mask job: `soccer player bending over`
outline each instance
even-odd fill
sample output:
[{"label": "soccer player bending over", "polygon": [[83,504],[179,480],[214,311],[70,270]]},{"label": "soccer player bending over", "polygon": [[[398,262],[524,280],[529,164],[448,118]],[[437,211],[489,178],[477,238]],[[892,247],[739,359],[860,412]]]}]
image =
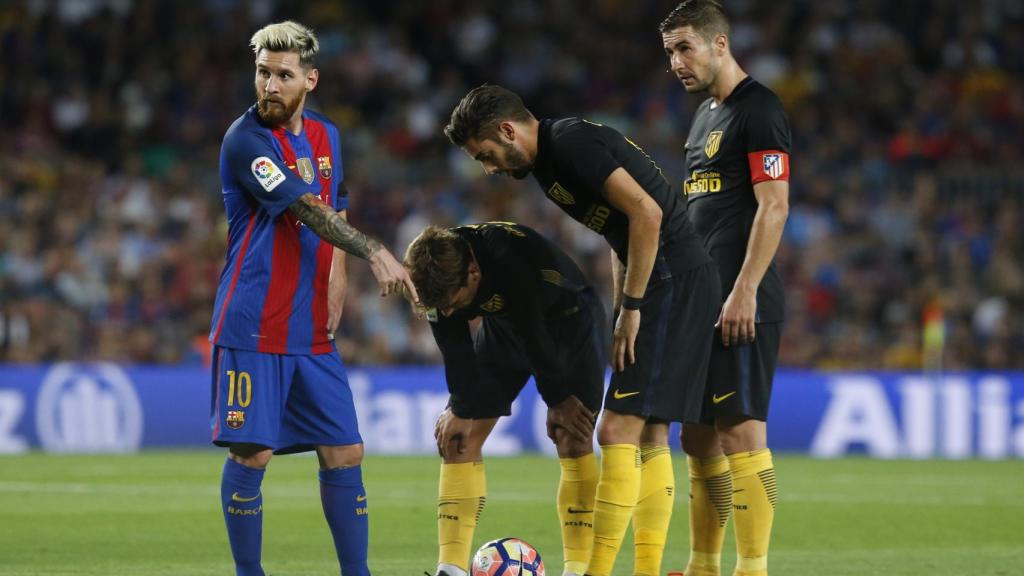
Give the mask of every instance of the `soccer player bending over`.
[{"label": "soccer player bending over", "polygon": [[[606,363],[606,327],[603,305],[572,260],[555,245],[528,227],[510,223],[488,223],[447,229],[429,226],[410,245],[404,258],[443,356],[450,403],[437,421],[435,434],[442,459],[438,504],[439,576],[462,576],[466,574],[474,531],[487,494],[481,448],[500,417],[511,414],[511,405],[532,374],[548,410],[547,431],[560,457],[561,477],[557,493],[557,508],[562,531],[565,574],[583,574],[590,552],[598,471],[592,447],[595,415],[600,408]],[[482,316],[479,329],[472,335],[468,321]]]},{"label": "soccer player bending over", "polygon": [[214,444],[230,448],[220,485],[223,510],[237,576],[261,576],[262,510],[261,482],[271,455],[317,450],[322,504],[344,576],[367,576],[368,516],[360,465],[364,451],[344,366],[332,338],[339,322],[345,286],[345,252],[367,259],[384,295],[406,290],[415,301],[415,289],[404,268],[382,245],[346,223],[347,194],[344,185],[338,129],[325,116],[304,108],[305,96],[317,86],[318,70],[313,67],[319,44],[310,30],[292,21],[267,25],[250,39],[255,55],[256,104],[235,121],[224,136],[219,165],[228,224],[228,251],[215,302],[210,339],[214,346],[211,418]]},{"label": "soccer player bending over", "polygon": [[633,575],[658,575],[673,505],[674,479],[668,445],[668,422],[694,421],[699,417],[712,335],[720,297],[719,275],[687,218],[684,198],[643,151],[614,129],[578,118],[536,120],[517,95],[501,87],[484,85],[469,92],[456,107],[445,130],[450,140],[480,162],[488,174],[505,174],[521,179],[532,173],[549,200],[590,229],[603,235],[612,248],[616,319],[611,353],[614,373],[606,395],[598,436],[602,451],[600,478],[596,496],[593,548],[587,574],[609,576],[631,516],[634,524],[635,561]]},{"label": "soccer player bending over", "polygon": [[686,576],[718,576],[726,522],[733,510],[737,550],[736,576],[766,576],[767,556],[776,502],[776,475],[766,440],[766,422],[784,312],[784,291],[773,261],[788,213],[790,126],[777,95],[745,74],[730,53],[730,24],[717,0],[688,0],[678,5],[660,25],[663,46],[672,70],[688,93],[708,92],[710,97],[697,108],[686,143],[687,178],[685,188],[690,218],[718,266],[724,297],[711,355],[706,396],[701,421],[684,425],[681,442],[687,454],[691,481],[691,551]]}]

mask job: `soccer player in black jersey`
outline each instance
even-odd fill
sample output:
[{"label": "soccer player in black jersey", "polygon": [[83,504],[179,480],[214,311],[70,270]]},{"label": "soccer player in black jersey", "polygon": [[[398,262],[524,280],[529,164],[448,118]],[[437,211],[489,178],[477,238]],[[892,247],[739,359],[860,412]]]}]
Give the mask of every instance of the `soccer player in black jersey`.
[{"label": "soccer player in black jersey", "polygon": [[[563,555],[566,573],[582,573],[589,558],[593,531],[594,497],[599,475],[593,451],[594,419],[601,406],[607,360],[607,329],[603,304],[572,259],[550,241],[523,225],[494,222],[453,228],[428,227],[411,244],[404,259],[426,311],[436,341],[443,355],[450,403],[438,420],[435,433],[442,458],[438,505],[439,575],[465,576],[475,525],[485,502],[486,484],[481,448],[500,416],[509,415],[512,403],[532,374],[548,410],[547,429],[560,457],[561,478],[556,498],[563,539]],[[472,336],[468,321],[482,316],[480,328]]]},{"label": "soccer player in black jersey", "polygon": [[737,549],[736,576],[767,575],[767,554],[776,501],[776,474],[766,440],[766,420],[784,313],[783,287],[773,261],[788,214],[790,126],[777,95],[745,74],[730,53],[730,26],[719,2],[712,0],[688,0],[679,4],[659,26],[671,69],[689,93],[708,92],[710,97],[701,104],[693,119],[686,145],[688,175],[684,183],[690,218],[718,266],[724,298],[711,357],[702,423],[683,425],[682,442],[688,459],[691,482],[691,552],[686,576],[718,576],[727,515],[733,509]]},{"label": "soccer player in black jersey", "polygon": [[686,216],[686,202],[680,190],[671,186],[655,163],[635,144],[610,127],[575,118],[536,120],[516,94],[498,86],[483,85],[469,92],[456,107],[445,130],[450,140],[480,162],[487,174],[506,174],[521,179],[532,173],[549,199],[572,217],[606,238],[612,249],[616,318],[612,346],[613,378],[607,392],[597,438],[602,448],[601,473],[595,504],[594,543],[586,574],[605,576],[609,575],[631,516],[634,524],[635,561],[633,574],[658,575],[673,504],[674,479],[668,445],[668,422],[697,421],[703,399],[713,328],[721,297],[718,272]]}]

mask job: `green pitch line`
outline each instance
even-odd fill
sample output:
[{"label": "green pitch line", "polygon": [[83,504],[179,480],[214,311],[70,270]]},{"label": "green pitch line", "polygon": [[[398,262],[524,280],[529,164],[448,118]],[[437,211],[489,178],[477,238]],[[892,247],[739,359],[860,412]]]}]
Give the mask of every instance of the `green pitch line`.
[{"label": "green pitch line", "polygon": [[[822,461],[776,455],[780,497],[769,567],[774,575],[1018,575],[1024,565],[1024,519],[1024,462],[877,461],[856,459]],[[224,575],[233,573],[219,506],[219,476],[224,453],[212,451],[154,452],[128,456],[0,456],[0,576],[127,575],[137,576]],[[435,566],[435,500],[439,462],[434,458],[370,458],[364,464],[371,517],[371,566],[376,576],[419,574]],[[336,574],[337,564],[319,502],[315,457],[275,457],[264,485],[265,534],[264,565],[274,576]],[[540,457],[491,458],[487,462],[489,494],[475,543],[502,536],[520,536],[538,547],[552,576],[560,575],[561,551],[553,502],[558,473],[557,461]],[[685,460],[676,454],[677,501],[663,570],[681,570],[686,563],[688,543]],[[614,573],[629,575],[633,561],[629,536]],[[730,575],[735,555],[731,534],[726,544],[722,573]]]}]

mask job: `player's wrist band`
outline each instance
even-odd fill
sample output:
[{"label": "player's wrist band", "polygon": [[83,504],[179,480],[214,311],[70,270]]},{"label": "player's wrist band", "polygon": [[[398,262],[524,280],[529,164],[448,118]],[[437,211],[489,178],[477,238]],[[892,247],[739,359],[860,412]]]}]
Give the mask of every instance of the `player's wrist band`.
[{"label": "player's wrist band", "polygon": [[621,307],[626,310],[639,310],[641,306],[643,299],[626,295],[624,293],[623,297]]}]

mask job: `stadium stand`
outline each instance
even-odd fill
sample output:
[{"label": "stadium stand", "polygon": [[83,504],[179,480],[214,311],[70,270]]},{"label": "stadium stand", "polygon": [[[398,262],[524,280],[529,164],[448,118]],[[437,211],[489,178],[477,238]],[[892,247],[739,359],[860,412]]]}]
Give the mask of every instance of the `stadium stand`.
[{"label": "stadium stand", "polygon": [[[674,2],[560,1],[394,3],[311,1],[292,7],[271,0],[198,2],[78,0],[3,2],[0,13],[0,362],[39,362],[74,359],[167,363],[203,361],[217,276],[222,266],[225,234],[216,166],[222,132],[253,97],[245,40],[265,22],[289,17],[311,24],[322,40],[321,68],[329,70],[309,106],[329,114],[343,130],[344,170],[352,195],[350,217],[360,228],[389,241],[397,254],[428,221],[442,225],[485,220],[521,220],[562,243],[595,282],[609,279],[606,245],[539,198],[531,183],[485,178],[478,166],[448,144],[440,130],[464,90],[484,82],[500,83],[522,93],[530,109],[552,116],[586,110],[591,120],[611,124],[643,146],[672,178],[682,180],[683,142],[696,104],[666,71],[656,22]],[[884,1],[726,2],[734,17],[733,48],[744,68],[783,97],[794,130],[791,214],[778,259],[788,290],[788,315],[780,362],[788,367],[920,369],[930,353],[947,368],[1024,369],[1024,292],[1024,11],[1020,2]],[[363,262],[349,262],[350,285],[340,342],[346,361],[359,364],[421,363],[439,360],[428,330],[398,299],[380,299]]]}]

